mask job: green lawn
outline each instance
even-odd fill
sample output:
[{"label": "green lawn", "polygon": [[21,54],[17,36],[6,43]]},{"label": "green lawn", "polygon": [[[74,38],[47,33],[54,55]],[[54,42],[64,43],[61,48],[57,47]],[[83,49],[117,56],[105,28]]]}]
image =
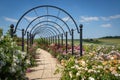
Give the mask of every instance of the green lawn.
[{"label": "green lawn", "polygon": [[117,39],[113,38],[115,39],[111,39],[107,38],[109,39],[99,39],[100,42],[102,42],[102,44],[111,44],[120,45],[120,39]]},{"label": "green lawn", "polygon": [[[113,39],[109,38],[106,38],[108,39],[92,39],[94,40],[89,42],[87,41],[83,41],[83,44],[93,44],[106,45],[120,45],[120,39],[111,38]],[[74,40],[74,44],[77,45],[79,45],[79,40]]]}]

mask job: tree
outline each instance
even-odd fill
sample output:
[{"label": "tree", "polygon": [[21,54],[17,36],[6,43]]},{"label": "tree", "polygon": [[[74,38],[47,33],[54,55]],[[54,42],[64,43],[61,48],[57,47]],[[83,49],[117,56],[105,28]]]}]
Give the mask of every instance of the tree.
[{"label": "tree", "polygon": [[3,34],[3,29],[0,28],[0,38]]}]

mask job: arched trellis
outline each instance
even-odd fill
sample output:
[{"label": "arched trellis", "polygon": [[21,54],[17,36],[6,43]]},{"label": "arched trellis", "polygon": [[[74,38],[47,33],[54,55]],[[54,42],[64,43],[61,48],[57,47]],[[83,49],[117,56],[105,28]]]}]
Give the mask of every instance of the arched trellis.
[{"label": "arched trellis", "polygon": [[68,24],[65,23],[65,21],[58,17],[53,15],[43,15],[41,16],[40,16],[32,20],[28,25],[25,31],[25,32],[24,36],[26,34],[27,30],[32,23],[33,22],[38,19],[40,18],[47,17],[53,17],[58,19],[64,23],[68,29],[71,36],[71,32],[69,27]]},{"label": "arched trellis", "polygon": [[58,34],[55,30],[50,27],[41,27],[39,30],[35,31],[36,32],[32,34],[35,34],[37,32],[42,33],[46,32],[46,30],[51,31],[54,35],[53,36]]},{"label": "arched trellis", "polygon": [[35,35],[39,34],[38,35],[42,37],[40,38],[46,38],[46,37],[50,39],[48,40],[50,44],[52,41],[50,40],[53,35],[54,37],[54,33],[53,32],[49,30],[44,30],[47,32],[39,33],[41,32],[36,32]]},{"label": "arched trellis", "polygon": [[61,27],[58,23],[51,21],[42,21],[33,26],[31,30],[30,29],[30,34],[33,30],[33,29],[42,23],[44,23],[48,22],[52,23],[56,25],[62,30],[64,35],[65,35],[65,32],[63,28],[62,29],[62,25]]},{"label": "arched trellis", "polygon": [[[56,30],[55,33],[57,31],[60,35],[61,33],[55,26],[48,24],[42,24],[44,25],[40,25],[35,28],[33,32],[34,33],[37,29],[38,31],[41,27],[48,28],[52,28]],[[49,26],[51,27],[46,27]],[[32,29],[31,28],[31,30],[32,30]],[[31,31],[30,32],[31,34]]]},{"label": "arched trellis", "polygon": [[51,31],[49,29],[44,31],[48,31],[45,33],[46,32],[40,33],[41,32],[37,32],[33,35],[41,34],[44,39],[46,36],[44,36],[44,34],[50,37],[50,36],[54,36],[55,34],[55,33]]},{"label": "arched trellis", "polygon": [[[35,32],[29,35],[33,35],[29,37],[31,38],[29,39],[30,41],[30,45],[34,44],[33,43],[33,40],[35,36],[36,35],[41,33],[43,35],[47,34],[45,35],[50,36],[58,35],[57,34],[57,32],[53,29],[49,27],[48,28],[44,27],[41,27],[41,28],[35,31]],[[45,38],[47,36],[42,37],[44,36],[41,37]]]},{"label": "arched trellis", "polygon": [[[32,34],[35,36],[36,33],[38,33],[41,34],[39,33],[43,34],[47,32],[46,29],[47,28],[52,28],[50,27],[40,27],[40,29],[35,30]],[[53,28],[53,31],[57,34],[52,36],[58,36],[58,43],[60,43],[60,33],[61,35],[60,31],[58,35],[57,33]],[[62,41],[63,43],[63,39],[61,37]],[[42,25],[40,26],[45,26],[43,25]],[[44,29],[44,30],[43,31],[43,29]],[[58,29],[58,31],[59,31],[59,30]]]},{"label": "arched trellis", "polygon": [[[62,9],[58,7],[49,5],[41,5],[43,6],[38,6],[31,9],[24,13],[20,18],[17,23],[15,27],[14,33],[15,33],[19,24],[22,19],[22,17],[23,19],[25,15],[34,10],[36,14],[36,11],[35,10],[39,8],[47,8],[48,11],[48,8],[52,8],[57,9],[63,12],[69,16],[75,25],[78,32],[80,32],[78,28],[77,24],[74,19],[69,13]],[[48,13],[47,12],[47,14],[48,14]]]},{"label": "arched trellis", "polygon": [[[72,33],[74,32],[71,32],[75,30],[70,29],[70,26],[68,26],[67,21],[62,20],[59,16],[58,14],[57,16],[48,14],[48,8],[52,8],[57,9],[60,13],[60,11],[67,15],[71,20],[74,24],[78,33],[80,33],[80,54],[82,57],[82,25],[80,25],[80,28],[78,27],[75,21],[71,15],[69,13],[62,9],[58,7],[49,5],[44,5],[42,6],[38,6],[29,10],[22,15],[18,21],[15,27],[15,28],[14,30],[14,25],[9,26],[11,27],[11,35],[13,38],[13,34],[17,32],[16,31],[18,28],[18,26],[22,20],[22,18],[23,20],[25,16],[29,13],[33,11],[37,14],[37,17],[33,20],[30,22],[29,23],[26,29],[22,29],[22,45],[24,46],[23,42],[24,44],[24,37],[27,31],[27,35],[28,33],[28,26],[32,25],[32,22],[37,20],[38,18],[47,17],[47,22],[48,20],[49,17],[53,17],[57,19],[55,20],[59,20],[64,23],[65,26],[66,24],[66,28],[67,27],[69,32],[73,39],[73,34]],[[46,8],[47,10],[47,15],[43,15],[41,16],[38,15],[36,10],[39,8]],[[65,36],[66,34],[66,43],[67,41],[67,32],[68,34],[67,30]],[[67,47],[67,44],[66,45]]]}]

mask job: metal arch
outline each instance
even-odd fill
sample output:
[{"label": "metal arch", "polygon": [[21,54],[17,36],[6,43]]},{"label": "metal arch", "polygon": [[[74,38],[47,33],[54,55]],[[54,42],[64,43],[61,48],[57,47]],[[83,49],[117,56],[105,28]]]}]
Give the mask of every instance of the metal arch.
[{"label": "metal arch", "polygon": [[[47,32],[47,35],[46,33],[42,34],[44,33],[40,34],[42,35],[53,36],[52,35],[54,35],[50,32]],[[39,34],[40,35],[39,31],[38,33],[37,31],[34,35],[33,33],[33,37],[35,37],[35,35]],[[48,35],[49,33],[50,35]],[[42,37],[43,37],[44,36],[42,36]]]},{"label": "metal arch", "polygon": [[[43,34],[45,30],[52,32],[50,33],[53,33],[54,36],[56,34],[57,36],[57,33],[55,33],[50,29],[46,29],[42,32]],[[39,31],[38,30],[38,32],[39,32]]]},{"label": "metal arch", "polygon": [[[59,33],[60,35],[61,33],[57,28],[52,25],[48,24],[43,24],[43,25],[37,26],[34,30],[33,32],[38,29],[42,27],[40,26],[45,26],[45,25],[52,26],[50,27],[56,29]],[[47,27],[45,27],[45,28],[46,28]],[[31,31],[30,32],[31,34]]]},{"label": "metal arch", "polygon": [[33,26],[30,32],[31,33],[34,28],[38,25],[45,22],[49,22],[55,24],[60,27],[64,34],[65,37],[65,32],[63,28],[61,27],[63,26],[61,26],[57,23],[53,21],[42,21]]},{"label": "metal arch", "polygon": [[[47,35],[51,33],[45,34],[44,35],[44,36],[42,36],[38,33],[38,34],[35,35],[39,35],[40,38],[44,38],[45,35],[45,37],[48,37],[46,38],[51,37]],[[35,37],[35,36],[34,35],[34,37]]]},{"label": "metal arch", "polygon": [[[42,33],[44,28],[45,31],[45,28],[48,29],[51,27],[44,27],[46,28],[42,27],[42,29],[36,30],[36,32],[34,30],[33,34],[36,34],[34,33],[39,32]],[[56,33],[57,33],[54,29],[53,31]],[[59,32],[59,34],[60,34],[60,33]]]},{"label": "metal arch", "polygon": [[72,16],[66,11],[65,10],[55,6],[47,5],[41,5],[43,6],[38,6],[31,9],[24,13],[20,18],[17,23],[15,27],[14,33],[15,33],[18,26],[18,25],[22,19],[25,15],[33,10],[37,9],[38,8],[46,7],[50,7],[60,10],[65,13],[71,18],[75,25],[77,29],[78,33],[80,33],[80,32],[78,28],[77,24]]},{"label": "metal arch", "polygon": [[[51,35],[48,35],[48,34],[52,34],[50,32],[48,32],[44,34],[40,34],[38,33],[41,37],[44,37],[44,36],[48,38],[48,37],[51,37]],[[42,36],[43,35],[43,36]]]},{"label": "metal arch", "polygon": [[[57,34],[56,30],[52,29],[54,28],[48,27],[46,26],[45,28],[44,25],[39,29],[37,30],[36,31],[36,32],[41,30],[42,29],[45,29],[43,30],[47,29],[51,29],[52,30]],[[35,32],[34,30],[33,34]]]},{"label": "metal arch", "polygon": [[[42,37],[43,37],[46,36],[44,37],[48,37],[52,36],[50,32],[48,32],[44,34],[39,34],[40,33],[39,32],[35,34],[34,36],[34,38],[36,34],[37,35],[38,34]],[[49,34],[51,35],[48,35]],[[42,35],[43,35],[43,36],[42,36]]]},{"label": "metal arch", "polygon": [[[54,31],[57,36],[57,32],[53,29],[50,27],[44,28],[46,27],[41,27],[41,29],[36,30],[36,32],[42,30],[43,31],[47,29],[49,29],[53,31],[53,33]],[[35,32],[35,31],[34,30],[34,32]]]},{"label": "metal arch", "polygon": [[[47,31],[48,34],[48,31],[51,36],[55,35],[52,31],[48,30]],[[35,38],[35,35],[40,33],[41,32],[36,32],[34,35]],[[44,33],[45,34],[43,31],[42,35]]]},{"label": "metal arch", "polygon": [[[45,32],[41,33],[42,32],[37,32],[33,34],[35,38],[36,33],[37,34],[41,34],[41,35],[47,34]],[[47,33],[49,33],[48,36],[50,34],[52,37],[54,34],[54,33],[47,30]],[[43,33],[44,33],[45,34],[43,34]]]},{"label": "metal arch", "polygon": [[58,17],[53,15],[43,15],[41,16],[40,16],[32,20],[28,25],[25,31],[25,32],[24,36],[26,34],[27,30],[32,23],[33,22],[36,20],[41,18],[44,17],[48,16],[49,17],[53,17],[58,19],[64,23],[68,29],[71,36],[71,31],[69,27],[66,23],[65,21]]}]

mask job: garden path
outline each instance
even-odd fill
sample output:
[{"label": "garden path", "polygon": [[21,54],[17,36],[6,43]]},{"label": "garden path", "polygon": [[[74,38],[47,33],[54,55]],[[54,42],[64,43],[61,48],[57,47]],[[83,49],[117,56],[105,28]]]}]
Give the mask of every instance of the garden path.
[{"label": "garden path", "polygon": [[42,49],[38,48],[37,51],[36,51],[39,57],[39,59],[36,59],[38,66],[30,68],[30,70],[33,70],[31,72],[27,73],[26,72],[26,77],[30,78],[28,79],[31,80],[59,80],[60,78],[60,74],[58,74],[54,75],[54,73],[56,69],[57,64],[59,67],[60,65],[54,57],[52,57],[52,55],[48,52]]}]

